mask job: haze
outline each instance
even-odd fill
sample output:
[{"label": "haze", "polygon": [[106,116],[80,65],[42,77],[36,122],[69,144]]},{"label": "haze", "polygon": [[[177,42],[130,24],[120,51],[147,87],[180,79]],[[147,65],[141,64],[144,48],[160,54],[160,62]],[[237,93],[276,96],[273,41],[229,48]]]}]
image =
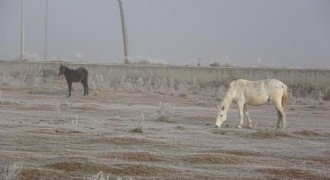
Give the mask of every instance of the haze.
[{"label": "haze", "polygon": [[[214,62],[218,62],[236,66],[258,66],[308,68],[330,68],[330,0],[275,0],[269,1],[257,0],[123,0],[129,43],[129,53],[132,59],[147,59],[181,65],[196,65],[198,62],[206,66]],[[48,0],[48,47],[47,60],[65,60],[75,62],[100,63],[124,63],[123,47],[118,0]],[[0,60],[12,60],[20,58],[21,0],[0,0]],[[25,0],[25,43],[26,55],[36,60],[43,60],[44,52],[45,0]]]}]

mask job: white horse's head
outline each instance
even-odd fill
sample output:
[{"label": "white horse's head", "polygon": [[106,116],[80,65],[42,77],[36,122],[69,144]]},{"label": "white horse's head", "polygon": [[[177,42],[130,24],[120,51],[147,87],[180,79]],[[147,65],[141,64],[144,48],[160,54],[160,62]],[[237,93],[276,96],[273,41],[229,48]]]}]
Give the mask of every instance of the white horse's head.
[{"label": "white horse's head", "polygon": [[216,120],[215,127],[220,128],[221,124],[227,119],[227,111],[225,106],[221,104],[217,106],[217,116]]}]

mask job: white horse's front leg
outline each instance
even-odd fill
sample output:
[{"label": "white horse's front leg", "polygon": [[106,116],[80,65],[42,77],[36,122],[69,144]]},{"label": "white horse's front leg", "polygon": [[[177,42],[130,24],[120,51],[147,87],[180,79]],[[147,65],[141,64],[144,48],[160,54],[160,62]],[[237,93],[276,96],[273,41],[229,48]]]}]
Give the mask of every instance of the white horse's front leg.
[{"label": "white horse's front leg", "polygon": [[239,115],[240,121],[238,126],[236,127],[238,128],[242,128],[243,126],[243,117],[244,119],[243,114],[243,110],[244,104],[242,103],[238,103],[239,111]]}]

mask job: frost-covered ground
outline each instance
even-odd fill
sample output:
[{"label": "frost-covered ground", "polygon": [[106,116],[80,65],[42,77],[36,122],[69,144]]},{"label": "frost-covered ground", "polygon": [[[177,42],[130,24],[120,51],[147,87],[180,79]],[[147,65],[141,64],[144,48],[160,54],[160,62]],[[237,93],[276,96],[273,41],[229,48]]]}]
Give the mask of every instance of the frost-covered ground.
[{"label": "frost-covered ground", "polygon": [[277,116],[274,107],[270,104],[258,107],[249,107],[251,115],[254,119],[254,129],[235,129],[238,122],[237,106],[233,104],[228,116],[228,120],[221,129],[216,129],[211,125],[215,122],[217,100],[210,98],[205,98],[197,94],[177,96],[160,93],[149,93],[140,91],[117,88],[99,91],[90,90],[90,95],[86,97],[82,96],[82,88],[80,84],[75,84],[71,99],[66,97],[67,93],[65,84],[56,88],[43,87],[13,86],[3,82],[0,91],[0,174],[3,178],[11,173],[18,172],[17,178],[22,179],[94,179],[103,176],[112,179],[330,179],[330,103],[326,102],[302,105],[298,103],[290,105],[287,115],[288,127],[285,131],[275,131]]}]

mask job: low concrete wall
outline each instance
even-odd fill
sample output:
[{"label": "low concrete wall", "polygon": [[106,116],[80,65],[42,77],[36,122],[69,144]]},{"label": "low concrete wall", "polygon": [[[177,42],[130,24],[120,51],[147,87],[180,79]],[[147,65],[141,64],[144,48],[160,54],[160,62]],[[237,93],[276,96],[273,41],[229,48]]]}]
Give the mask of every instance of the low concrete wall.
[{"label": "low concrete wall", "polygon": [[[330,85],[330,70],[299,69],[288,69],[266,68],[254,68],[232,67],[190,67],[178,66],[156,65],[135,65],[113,64],[71,64],[67,63],[67,67],[76,68],[82,66],[87,68],[91,76],[102,75],[105,77],[109,77],[119,79],[124,76],[137,77],[168,78],[172,78],[176,81],[190,83],[198,83],[201,85],[205,85],[211,83],[219,83],[231,81],[231,80],[241,78],[251,80],[257,80],[271,78],[278,79],[289,85],[311,85],[321,87],[325,87]],[[18,72],[39,73],[43,70],[49,69],[57,71],[59,63],[47,62],[24,62],[0,61],[0,73],[14,73]]]}]

